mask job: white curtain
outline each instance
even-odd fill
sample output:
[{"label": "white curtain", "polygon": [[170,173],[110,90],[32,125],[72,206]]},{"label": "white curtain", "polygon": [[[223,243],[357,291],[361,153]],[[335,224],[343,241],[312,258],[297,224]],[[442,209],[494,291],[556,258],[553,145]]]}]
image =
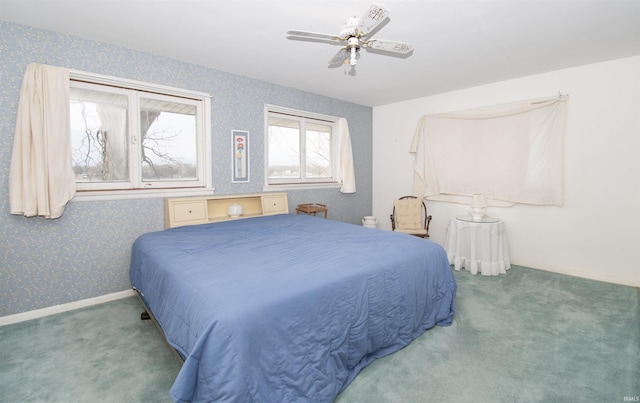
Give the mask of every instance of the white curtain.
[{"label": "white curtain", "polygon": [[517,203],[561,206],[563,202],[563,144],[566,97],[556,97],[552,99],[535,100],[452,113],[422,116],[417,126],[410,151],[415,155],[413,193],[428,199],[464,203],[469,203],[471,195],[479,193],[484,194],[490,206],[508,206]]},{"label": "white curtain", "polygon": [[23,80],[18,111],[10,171],[10,214],[20,214],[28,217],[35,216],[43,216],[50,219],[58,218],[63,214],[66,203],[74,197],[76,188],[71,159],[71,150],[69,92],[69,73],[67,69],[32,63],[27,68]]},{"label": "white curtain", "polygon": [[339,179],[342,184],[340,191],[343,193],[356,193],[356,188],[355,173],[354,169],[352,148],[347,120],[344,118],[340,118],[338,123],[339,147]]}]

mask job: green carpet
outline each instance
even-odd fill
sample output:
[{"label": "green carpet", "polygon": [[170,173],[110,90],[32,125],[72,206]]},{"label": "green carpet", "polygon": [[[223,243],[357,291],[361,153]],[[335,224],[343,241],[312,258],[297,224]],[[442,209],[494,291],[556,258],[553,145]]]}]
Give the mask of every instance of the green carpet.
[{"label": "green carpet", "polygon": [[[375,362],[365,369],[337,399],[336,403],[417,402],[616,402],[634,401],[640,394],[640,289],[598,282],[515,266],[505,275],[497,277],[472,276],[466,271],[454,272],[458,282],[457,311],[452,327],[434,327],[403,350]],[[136,297],[125,299],[22,323],[0,327],[0,402],[171,402],[168,392],[179,369],[177,361],[151,322],[138,320],[142,309]]]},{"label": "green carpet", "polygon": [[465,271],[455,273],[458,284],[457,311],[451,327],[434,327],[406,348],[367,367],[337,399],[338,403],[361,402],[623,402],[625,397],[635,398],[640,395],[640,289],[609,284],[514,266],[506,275],[497,277],[473,276]]},{"label": "green carpet", "polygon": [[140,320],[140,314],[143,310],[136,297],[124,299],[17,324],[0,327],[0,402],[171,402],[169,390],[180,368],[178,362],[152,322]]}]

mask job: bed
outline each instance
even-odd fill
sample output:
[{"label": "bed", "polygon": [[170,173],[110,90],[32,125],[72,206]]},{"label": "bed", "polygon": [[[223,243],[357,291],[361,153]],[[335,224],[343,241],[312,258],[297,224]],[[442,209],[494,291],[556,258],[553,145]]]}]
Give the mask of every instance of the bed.
[{"label": "bed", "polygon": [[374,360],[398,351],[434,325],[447,326],[453,321],[456,284],[444,250],[438,244],[412,236],[303,215],[276,215],[173,228],[140,236],[132,246],[130,276],[132,285],[161,328],[167,341],[183,357],[184,362],[170,393],[175,402],[332,402],[350,383],[360,371]]}]

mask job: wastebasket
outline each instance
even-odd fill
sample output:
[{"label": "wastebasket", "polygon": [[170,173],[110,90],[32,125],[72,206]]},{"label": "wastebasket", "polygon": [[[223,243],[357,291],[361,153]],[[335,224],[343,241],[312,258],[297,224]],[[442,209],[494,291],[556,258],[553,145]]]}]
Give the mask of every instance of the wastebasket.
[{"label": "wastebasket", "polygon": [[377,228],[377,218],[374,216],[365,216],[362,221],[362,225],[365,227],[372,228]]}]

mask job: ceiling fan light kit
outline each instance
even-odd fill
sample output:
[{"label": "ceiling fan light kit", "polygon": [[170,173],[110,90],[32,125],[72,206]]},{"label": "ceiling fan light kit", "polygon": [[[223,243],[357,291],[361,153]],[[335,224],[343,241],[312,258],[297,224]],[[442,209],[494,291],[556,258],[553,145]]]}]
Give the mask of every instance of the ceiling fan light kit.
[{"label": "ceiling fan light kit", "polygon": [[[359,51],[360,47],[358,38],[354,37],[349,37],[348,42],[346,49],[350,51],[349,59],[349,63],[352,67],[356,65],[356,52]],[[346,59],[345,62],[346,64]]]},{"label": "ceiling fan light kit", "polygon": [[295,30],[291,30],[287,32],[291,39],[310,38],[324,40],[335,43],[339,43],[344,45],[340,50],[329,62],[329,67],[336,67],[343,64],[356,65],[357,55],[361,48],[370,49],[375,49],[388,52],[402,54],[409,54],[413,49],[413,45],[409,43],[384,40],[368,39],[367,36],[381,24],[389,15],[389,9],[383,5],[373,4],[362,18],[353,16],[346,19],[345,24],[342,28],[339,35],[334,35],[304,31]]}]

